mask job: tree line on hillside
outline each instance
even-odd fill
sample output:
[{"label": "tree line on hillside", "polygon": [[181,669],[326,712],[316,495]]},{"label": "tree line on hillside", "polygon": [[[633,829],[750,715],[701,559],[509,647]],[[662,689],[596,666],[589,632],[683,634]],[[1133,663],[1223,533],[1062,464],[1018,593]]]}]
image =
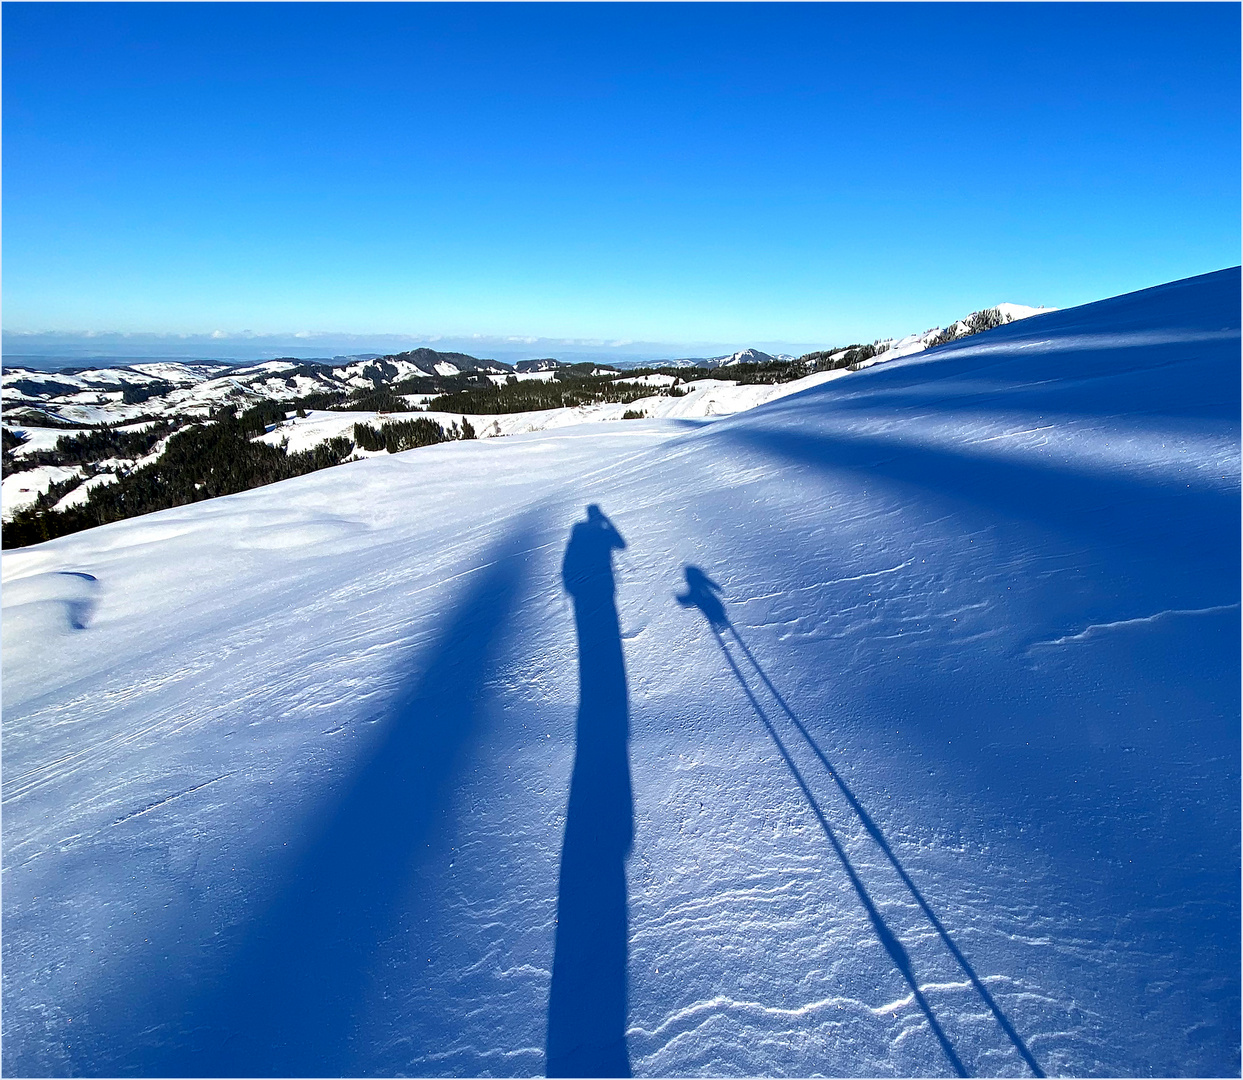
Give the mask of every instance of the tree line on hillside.
[{"label": "tree line on hillside", "polygon": [[139,385],[125,385],[122,389],[122,401],[124,405],[142,404],[154,397],[158,397],[172,392],[175,388],[171,383],[161,380],[158,380]]},{"label": "tree line on hillside", "polygon": [[150,454],[158,442],[177,428],[174,420],[158,421],[142,431],[126,431],[111,427],[102,427],[71,436],[61,436],[51,450],[36,450],[18,457],[13,456],[12,450],[26,442],[8,429],[4,429],[3,456],[3,476],[41,466],[68,466],[99,462],[110,459],[133,460]]},{"label": "tree line on hillside", "polygon": [[21,377],[6,385],[24,396],[33,398],[65,396],[77,394],[83,392],[84,388],[76,385],[62,382],[50,377],[36,377]]},{"label": "tree line on hillside", "polygon": [[886,352],[890,346],[888,342],[877,342],[870,344],[858,344],[849,346],[844,349],[834,349],[814,351],[803,355],[798,362],[804,364],[807,371],[816,372],[856,368],[860,364]]},{"label": "tree line on hillside", "polygon": [[791,381],[805,376],[808,372],[806,366],[796,360],[775,360],[763,362],[748,362],[733,364],[727,367],[710,368],[699,366],[675,369],[678,376],[684,383],[706,379],[719,379],[734,382],[741,385],[774,384]]},{"label": "tree line on hillside", "polygon": [[1007,321],[998,308],[989,308],[972,314],[968,318],[940,331],[928,344],[929,349],[960,338],[969,336],[999,327]]},{"label": "tree line on hillside", "polygon": [[[37,407],[29,405],[18,405],[4,408],[4,418],[6,422],[24,427],[34,427],[42,429],[76,429],[103,425],[75,423],[48,413]],[[128,422],[137,422],[152,419],[149,417],[141,417]]]},{"label": "tree line on hillside", "polygon": [[359,449],[372,452],[386,450],[389,454],[458,439],[471,440],[476,439],[476,431],[464,415],[460,429],[455,422],[447,431],[438,423],[428,418],[418,418],[406,421],[388,421],[377,427],[363,423],[354,424],[354,442]]},{"label": "tree line on hillside", "polygon": [[501,385],[488,385],[441,395],[428,402],[428,410],[491,415],[575,407],[604,402],[627,403],[660,392],[648,387],[639,387],[616,383],[611,377],[562,372],[547,380],[518,380],[515,376]]},{"label": "tree line on hillside", "polygon": [[[465,416],[447,429],[429,418],[388,422],[376,427],[366,424],[354,425],[354,439],[342,435],[303,451],[289,453],[287,447],[254,440],[275,422],[285,418],[284,408],[269,401],[239,414],[221,409],[207,422],[194,422],[170,434],[163,453],[156,461],[120,476],[113,482],[93,487],[83,501],[59,511],[53,507],[88,478],[80,475],[54,484],[33,505],[17,512],[1,531],[4,548],[19,547],[126,518],[246,490],[340,464],[352,456],[356,443],[361,449],[396,452],[458,439],[475,439],[476,432]],[[65,453],[84,453],[77,441],[131,434],[107,429],[57,443],[73,442],[76,448]],[[62,464],[83,464],[85,473],[94,472],[90,462],[65,459]],[[5,447],[21,442],[6,431]]]},{"label": "tree line on hillside", "polygon": [[263,433],[272,409],[266,405],[237,414],[221,411],[209,423],[193,422],[170,435],[163,453],[156,461],[117,478],[116,482],[94,486],[84,501],[58,512],[52,507],[84,479],[58,484],[2,526],[3,547],[19,547],[129,517],[245,490],[340,463],[354,450],[351,440],[342,436],[303,452],[287,453],[284,447],[253,441],[254,435]]}]

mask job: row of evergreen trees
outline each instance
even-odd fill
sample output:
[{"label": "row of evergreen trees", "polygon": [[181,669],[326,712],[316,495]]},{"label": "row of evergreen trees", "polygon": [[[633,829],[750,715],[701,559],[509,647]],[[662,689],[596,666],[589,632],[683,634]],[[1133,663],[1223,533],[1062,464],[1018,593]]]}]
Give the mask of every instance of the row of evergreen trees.
[{"label": "row of evergreen trees", "polygon": [[284,447],[253,441],[254,436],[263,432],[270,409],[265,405],[236,416],[225,411],[216,415],[211,423],[193,423],[172,434],[159,460],[119,477],[115,483],[94,487],[81,504],[58,512],[52,508],[76,483],[56,485],[32,506],[20,511],[2,529],[3,547],[18,547],[138,515],[246,490],[341,463],[353,452],[353,442],[347,437],[338,437],[304,452],[288,453]]},{"label": "row of evergreen trees", "polygon": [[875,342],[870,344],[855,344],[842,349],[819,350],[803,355],[798,362],[804,365],[806,370],[818,372],[848,368],[855,369],[858,365],[887,351],[890,347],[889,342]]},{"label": "row of evergreen trees", "polygon": [[476,431],[464,415],[460,427],[455,423],[447,430],[440,424],[428,418],[419,418],[403,421],[388,421],[377,427],[364,423],[355,423],[354,428],[354,442],[359,449],[374,452],[384,450],[392,454],[420,447],[458,439],[476,439]]},{"label": "row of evergreen trees", "polygon": [[125,385],[122,389],[122,402],[126,405],[139,404],[144,403],[154,397],[158,397],[172,392],[175,388],[171,383],[161,380],[157,380],[141,385]]},{"label": "row of evergreen trees", "polygon": [[929,349],[955,340],[996,328],[1007,322],[998,308],[989,308],[972,314],[965,320],[955,323],[941,331],[928,344]]},{"label": "row of evergreen trees", "polygon": [[807,375],[807,366],[801,361],[774,360],[760,363],[739,363],[724,367],[714,367],[694,366],[675,369],[678,378],[685,382],[715,379],[730,381],[743,385],[783,383]]},{"label": "row of evergreen trees", "polygon": [[441,395],[432,399],[427,406],[429,410],[436,411],[492,415],[581,406],[601,402],[629,403],[659,392],[652,388],[617,383],[615,374],[601,376],[569,370],[560,370],[549,380],[522,380],[512,377],[501,385],[489,384]]}]

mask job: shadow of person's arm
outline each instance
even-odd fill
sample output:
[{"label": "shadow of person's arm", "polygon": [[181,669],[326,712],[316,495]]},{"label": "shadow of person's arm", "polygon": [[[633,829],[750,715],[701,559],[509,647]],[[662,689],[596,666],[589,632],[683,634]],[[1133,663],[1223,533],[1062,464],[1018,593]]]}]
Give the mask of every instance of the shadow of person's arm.
[{"label": "shadow of person's arm", "polygon": [[600,529],[607,542],[610,549],[625,549],[628,545],[611,520],[599,509],[598,505],[593,504],[588,509],[589,520]]}]

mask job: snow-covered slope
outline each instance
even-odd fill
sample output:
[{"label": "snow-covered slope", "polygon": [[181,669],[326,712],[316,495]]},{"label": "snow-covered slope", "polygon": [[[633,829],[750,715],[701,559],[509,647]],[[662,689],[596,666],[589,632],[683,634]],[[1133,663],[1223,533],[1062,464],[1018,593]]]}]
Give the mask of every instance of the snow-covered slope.
[{"label": "snow-covered slope", "polygon": [[661,1075],[1222,1075],[1239,1073],[1239,271],[1231,270],[1017,323],[707,423],[666,419],[595,425],[417,449],[81,533],[3,555],[3,1067],[8,1074],[507,1075],[599,1069]]},{"label": "snow-covered slope", "polygon": [[[659,391],[678,381],[671,375],[654,374],[635,379],[618,378],[618,383],[650,385],[653,396],[626,403],[603,402],[574,407],[499,414],[467,414],[480,439],[569,427],[591,422],[619,421],[629,412],[652,418],[700,419],[728,415],[845,376],[846,370],[835,370],[781,383],[739,385],[729,380],[705,379],[687,383],[679,397],[666,396]],[[406,395],[411,413],[378,413],[374,411],[311,410],[301,418],[292,412],[260,440],[273,445],[285,444],[290,452],[304,451],[335,437],[352,437],[355,423],[380,424],[423,417],[440,423],[447,429],[463,415],[427,411],[424,407],[433,395]],[[83,473],[80,466],[41,465],[6,476],[0,495],[0,514],[7,522],[17,511],[34,504],[38,495],[47,491],[51,484]],[[28,427],[20,429],[28,441],[13,452],[18,460],[36,450],[52,449],[61,435],[76,435],[87,429],[43,429]],[[510,377],[522,381],[551,379],[552,372],[533,372],[488,377],[502,383]],[[149,424],[127,424],[120,430],[140,430]],[[120,467],[133,467],[134,461],[114,463]],[[86,496],[75,489],[74,502]],[[115,482],[116,476],[106,473],[106,482]]]}]

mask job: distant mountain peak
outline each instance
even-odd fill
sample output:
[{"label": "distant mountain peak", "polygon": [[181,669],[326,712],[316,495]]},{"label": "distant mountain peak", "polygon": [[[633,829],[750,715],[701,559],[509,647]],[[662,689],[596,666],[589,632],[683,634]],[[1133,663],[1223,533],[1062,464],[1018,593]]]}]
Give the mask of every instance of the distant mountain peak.
[{"label": "distant mountain peak", "polygon": [[759,364],[776,362],[776,357],[753,348],[747,348],[728,355],[711,359],[718,367],[726,367],[744,363],[752,363]]}]

